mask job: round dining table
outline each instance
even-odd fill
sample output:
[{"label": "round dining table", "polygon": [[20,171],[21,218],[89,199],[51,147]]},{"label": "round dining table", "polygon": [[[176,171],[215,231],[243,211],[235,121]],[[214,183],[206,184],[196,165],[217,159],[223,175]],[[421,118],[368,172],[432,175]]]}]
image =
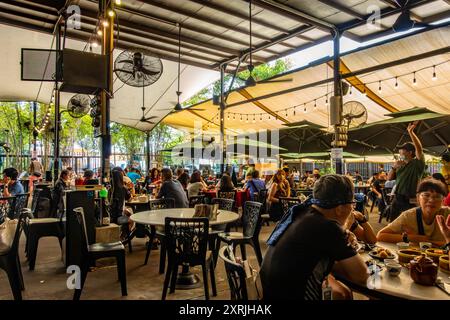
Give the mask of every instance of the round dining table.
[{"label": "round dining table", "polygon": [[[145,225],[149,225],[157,227],[165,227],[165,217],[178,218],[194,218],[195,208],[175,208],[173,209],[165,209],[145,211],[139,212],[130,216],[131,220],[138,224]],[[187,289],[196,288],[201,285],[200,280],[197,276],[189,272],[189,265],[184,265],[181,272],[178,276],[176,285],[177,289]],[[209,227],[214,226],[219,227],[235,221],[239,219],[239,215],[235,212],[223,210],[218,210],[217,218],[214,220],[209,220]]]},{"label": "round dining table", "polygon": [[[378,265],[382,266],[382,270],[377,274],[372,274],[369,279],[367,286],[362,286],[337,277],[355,291],[360,292],[371,297],[382,299],[396,299],[419,300],[450,300],[450,292],[447,293],[437,286],[426,286],[415,283],[410,276],[408,267],[403,266],[399,276],[390,276],[383,262],[378,261]],[[394,243],[379,242],[375,245],[379,247],[386,248],[393,252],[398,260],[397,247]],[[450,274],[444,272],[439,269],[438,276],[450,289]],[[360,254],[365,261],[373,259],[366,251]]]}]

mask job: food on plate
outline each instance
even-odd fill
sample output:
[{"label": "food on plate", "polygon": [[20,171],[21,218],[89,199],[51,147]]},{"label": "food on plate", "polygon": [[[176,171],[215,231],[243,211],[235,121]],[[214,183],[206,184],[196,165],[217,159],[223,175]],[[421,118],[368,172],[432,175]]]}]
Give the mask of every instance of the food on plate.
[{"label": "food on plate", "polygon": [[399,263],[403,263],[406,264],[410,262],[414,257],[422,255],[420,254],[422,253],[418,250],[414,249],[403,249],[398,251],[398,255]]}]

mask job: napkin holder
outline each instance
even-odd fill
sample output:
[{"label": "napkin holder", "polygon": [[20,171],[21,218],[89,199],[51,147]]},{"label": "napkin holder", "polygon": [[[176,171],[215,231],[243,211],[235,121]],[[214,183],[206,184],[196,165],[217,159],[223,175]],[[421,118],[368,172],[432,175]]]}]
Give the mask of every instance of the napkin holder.
[{"label": "napkin holder", "polygon": [[218,204],[209,205],[207,204],[196,204],[194,208],[194,217],[205,217],[213,221],[217,220],[218,208]]}]

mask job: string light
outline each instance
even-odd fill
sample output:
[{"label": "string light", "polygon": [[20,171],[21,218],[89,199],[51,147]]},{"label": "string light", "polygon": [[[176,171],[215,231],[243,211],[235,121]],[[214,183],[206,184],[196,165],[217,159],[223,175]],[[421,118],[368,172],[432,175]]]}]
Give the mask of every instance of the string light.
[{"label": "string light", "polygon": [[378,90],[379,93],[382,93],[381,81],[379,81],[379,85]]},{"label": "string light", "polygon": [[349,92],[349,96],[352,96],[352,85],[350,85]]},{"label": "string light", "polygon": [[416,72],[414,72],[413,75],[413,85],[416,86],[417,85]]},{"label": "string light", "polygon": [[288,112],[286,108],[285,113],[286,111],[285,116],[288,117]]},{"label": "string light", "polygon": [[304,113],[307,113],[306,103],[304,106]]},{"label": "string light", "polygon": [[398,77],[395,77],[395,88],[398,89],[399,88]]},{"label": "string light", "polygon": [[327,107],[329,106],[328,95],[326,95],[326,99],[325,104]]},{"label": "string light", "polygon": [[246,123],[250,122],[249,121],[249,116],[247,115]]},{"label": "string light", "polygon": [[294,106],[293,115],[294,117],[296,114],[296,108]]},{"label": "string light", "polygon": [[436,67],[434,64],[433,69],[433,73],[432,80],[435,81],[437,80]]},{"label": "string light", "polygon": [[317,101],[315,98],[314,103],[314,110],[317,109]]},{"label": "string light", "polygon": [[263,121],[263,114],[261,114],[260,117],[260,121]]},{"label": "string light", "polygon": [[255,123],[256,121],[255,115],[253,115],[253,121],[251,122]]},{"label": "string light", "polygon": [[233,114],[233,120],[235,120],[235,114]]},{"label": "string light", "polygon": [[240,122],[242,122],[243,121],[242,114],[241,114],[240,118]]},{"label": "string light", "polygon": [[110,17],[114,17],[115,13],[114,11],[110,9],[109,11],[108,9],[108,14]]},{"label": "string light", "polygon": [[98,44],[96,40],[93,40],[91,44],[93,48],[94,46],[94,48],[98,47]]},{"label": "string light", "polygon": [[230,115],[228,114],[227,116],[227,120],[230,120]]},{"label": "string light", "polygon": [[364,87],[363,94],[365,96],[367,96],[366,86],[364,83]]},{"label": "string light", "polygon": [[121,5],[121,0],[115,0],[115,4],[117,5]]},{"label": "string light", "polygon": [[103,33],[101,29],[98,29],[97,32],[98,35],[101,36],[103,35]]},{"label": "string light", "polygon": [[102,20],[102,24],[104,27],[108,27],[109,24],[107,20],[105,19]]}]

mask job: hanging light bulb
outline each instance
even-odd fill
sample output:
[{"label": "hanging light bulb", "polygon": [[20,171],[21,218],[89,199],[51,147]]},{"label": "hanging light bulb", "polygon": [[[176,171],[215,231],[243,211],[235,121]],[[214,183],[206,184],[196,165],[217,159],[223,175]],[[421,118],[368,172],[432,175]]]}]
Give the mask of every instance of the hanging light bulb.
[{"label": "hanging light bulb", "polygon": [[233,120],[235,120],[235,114],[233,114]]},{"label": "hanging light bulb", "polygon": [[395,88],[398,89],[399,88],[398,77],[395,77]]},{"label": "hanging light bulb", "polygon": [[307,113],[306,103],[305,105],[304,103],[304,111],[303,109],[304,113]]},{"label": "hanging light bulb", "polygon": [[263,119],[263,114],[261,114],[260,116],[260,120],[262,123]]},{"label": "hanging light bulb", "polygon": [[268,118],[268,120],[271,120],[271,117],[269,113]]},{"label": "hanging light bulb", "polygon": [[246,123],[250,122],[249,121],[249,117],[247,113]]},{"label": "hanging light bulb", "polygon": [[285,116],[288,117],[288,112],[286,108],[285,112]]},{"label": "hanging light bulb", "polygon": [[115,0],[115,4],[117,5],[121,5],[121,0]]},{"label": "hanging light bulb", "polygon": [[352,96],[352,85],[350,85],[349,92],[349,96]]},{"label": "hanging light bulb", "polygon": [[107,20],[105,19],[102,20],[102,24],[104,27],[108,27],[109,24]]},{"label": "hanging light bulb", "polygon": [[366,96],[367,96],[367,92],[365,84],[364,83],[363,91],[363,95]]},{"label": "hanging light bulb", "polygon": [[317,102],[315,98],[314,103],[314,109],[318,108],[317,107]]},{"label": "hanging light bulb", "polygon": [[93,40],[91,44],[93,48],[94,46],[94,48],[98,47],[98,44],[96,40]]},{"label": "hanging light bulb", "polygon": [[101,29],[98,29],[97,32],[98,35],[101,36],[103,35],[103,33]]},{"label": "hanging light bulb", "polygon": [[433,66],[433,73],[432,80],[435,81],[437,80],[436,67],[437,66]]},{"label": "hanging light bulb", "polygon": [[242,122],[243,121],[242,114],[240,116],[240,122]]},{"label": "hanging light bulb", "polygon": [[326,99],[325,104],[327,107],[329,106],[328,95],[326,95]]},{"label": "hanging light bulb", "polygon": [[294,106],[293,112],[293,116],[297,115],[296,114],[296,108]]},{"label": "hanging light bulb", "polygon": [[251,122],[255,123],[256,122],[255,113],[253,116],[253,121]]},{"label": "hanging light bulb", "polygon": [[114,17],[115,13],[114,11],[110,9],[109,11],[108,9],[108,14],[110,17]]},{"label": "hanging light bulb", "polygon": [[381,81],[379,81],[379,85],[378,90],[379,93],[382,93]]},{"label": "hanging light bulb", "polygon": [[417,85],[416,72],[414,72],[413,75],[413,85],[416,86]]},{"label": "hanging light bulb", "polygon": [[230,120],[230,115],[228,114],[227,116],[227,120]]}]

